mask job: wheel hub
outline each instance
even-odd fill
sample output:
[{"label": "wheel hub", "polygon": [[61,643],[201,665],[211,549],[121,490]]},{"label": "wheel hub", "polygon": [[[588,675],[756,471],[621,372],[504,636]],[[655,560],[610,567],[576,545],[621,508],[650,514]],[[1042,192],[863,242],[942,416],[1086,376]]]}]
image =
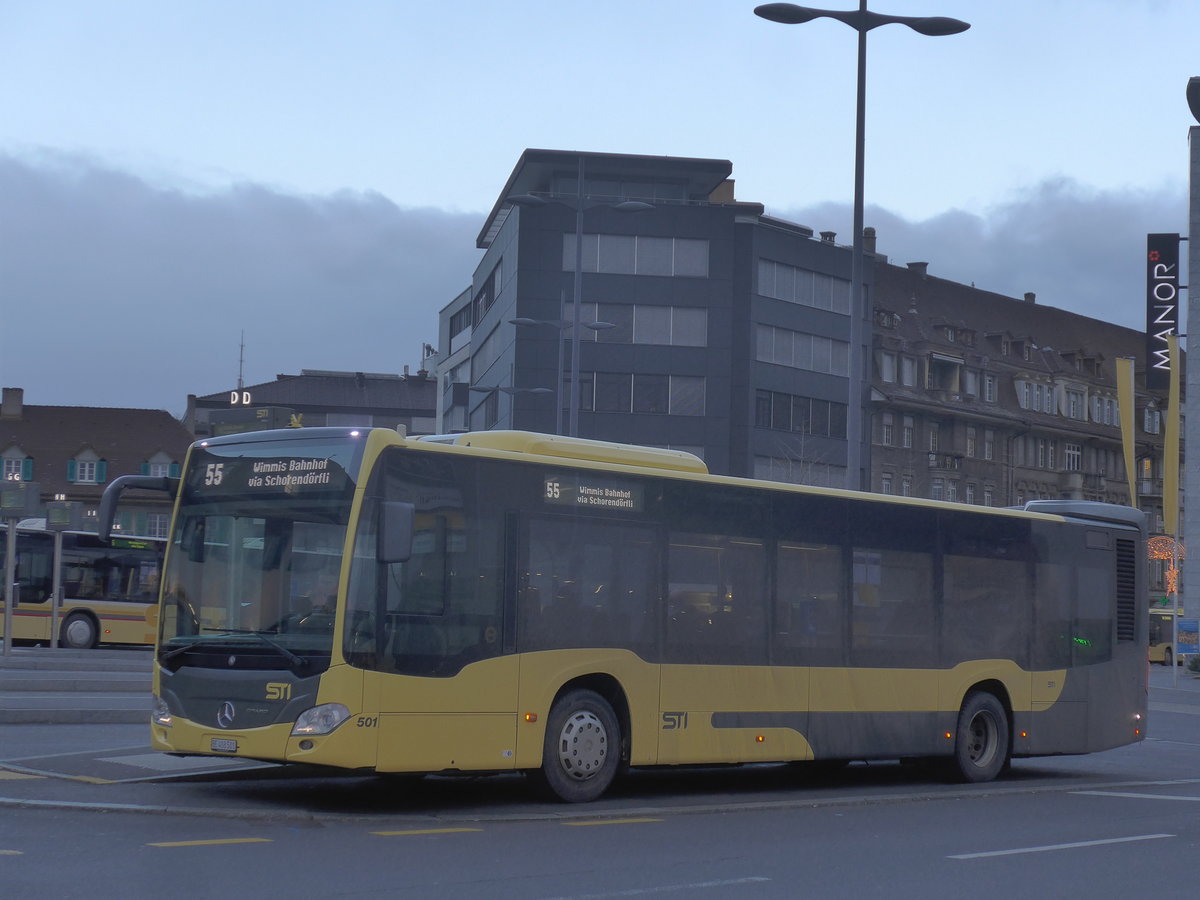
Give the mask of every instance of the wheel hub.
[{"label": "wheel hub", "polygon": [[563,769],[570,777],[581,781],[592,777],[600,771],[607,755],[607,733],[600,719],[590,711],[582,710],[571,715],[564,724],[559,741],[559,760]]}]

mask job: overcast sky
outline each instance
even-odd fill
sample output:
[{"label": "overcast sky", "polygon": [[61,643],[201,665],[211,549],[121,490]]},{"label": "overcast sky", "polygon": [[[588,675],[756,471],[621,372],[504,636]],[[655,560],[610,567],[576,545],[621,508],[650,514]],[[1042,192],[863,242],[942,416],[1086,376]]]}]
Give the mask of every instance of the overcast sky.
[{"label": "overcast sky", "polygon": [[[418,367],[422,342],[436,343],[436,311],[467,285],[478,257],[474,238],[523,148],[532,147],[730,159],[739,199],[763,202],[769,212],[849,239],[853,167],[855,34],[835,21],[784,27],[753,16],[754,3],[725,0],[609,0],[599,3],[522,0],[518,3],[310,2],[0,1],[0,239],[0,384],[25,388],[27,403],[184,409],[187,394],[221,392],[236,385],[243,332],[247,385],[309,368],[386,372]],[[931,273],[1015,296],[1034,290],[1040,302],[1140,328],[1146,232],[1186,231],[1187,79],[1199,73],[1200,4],[1191,0],[872,0],[881,13],[955,16],[973,24],[965,34],[931,39],[894,24],[869,33],[866,182],[867,218],[892,262],[929,261]],[[851,8],[854,0],[821,0],[826,7]]]}]

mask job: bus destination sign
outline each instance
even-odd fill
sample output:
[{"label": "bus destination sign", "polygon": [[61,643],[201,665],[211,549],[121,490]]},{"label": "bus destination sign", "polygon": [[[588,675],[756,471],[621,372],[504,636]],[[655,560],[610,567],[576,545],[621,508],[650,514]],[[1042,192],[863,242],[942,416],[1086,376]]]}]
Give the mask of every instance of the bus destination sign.
[{"label": "bus destination sign", "polygon": [[337,494],[347,487],[346,473],[334,459],[297,456],[253,457],[221,457],[195,458],[188,479],[188,488],[209,500],[238,497],[280,495],[292,497]]},{"label": "bus destination sign", "polygon": [[644,508],[644,492],[642,486],[593,476],[588,473],[548,474],[544,479],[544,499],[547,504],[635,512],[642,512]]}]

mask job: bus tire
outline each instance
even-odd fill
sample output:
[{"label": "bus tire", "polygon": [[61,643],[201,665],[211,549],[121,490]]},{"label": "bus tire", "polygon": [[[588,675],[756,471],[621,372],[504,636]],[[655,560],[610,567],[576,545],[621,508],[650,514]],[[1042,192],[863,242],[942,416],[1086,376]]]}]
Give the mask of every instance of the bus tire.
[{"label": "bus tire", "polygon": [[983,691],[971,691],[965,698],[958,717],[953,762],[953,773],[956,780],[971,783],[987,782],[996,778],[1008,765],[1010,753],[1010,730],[1007,714],[1002,704],[993,694]]},{"label": "bus tire", "polygon": [[1173,656],[1172,652],[1170,648],[1165,648],[1164,650],[1163,665],[1169,667],[1173,664]]},{"label": "bus tire", "polygon": [[91,649],[97,644],[98,630],[94,621],[87,614],[77,612],[69,615],[62,623],[59,634],[59,646],[75,649]]},{"label": "bus tire", "polygon": [[536,773],[543,792],[556,799],[566,802],[590,802],[600,797],[610,785],[619,767],[621,740],[619,724],[610,704],[598,694],[590,690],[577,689],[568,692],[557,700],[551,710],[544,739],[542,768]]}]

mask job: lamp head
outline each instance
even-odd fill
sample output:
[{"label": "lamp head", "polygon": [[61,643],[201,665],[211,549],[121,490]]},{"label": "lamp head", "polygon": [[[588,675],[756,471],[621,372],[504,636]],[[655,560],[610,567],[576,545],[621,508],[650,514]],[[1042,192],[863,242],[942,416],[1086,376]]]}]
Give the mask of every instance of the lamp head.
[{"label": "lamp head", "polygon": [[758,6],[754,10],[755,14],[767,20],[784,24],[799,24],[813,20],[821,15],[821,11],[788,3],[771,3]]},{"label": "lamp head", "polygon": [[1190,77],[1186,91],[1186,96],[1190,111],[1195,119],[1200,123],[1200,77]]},{"label": "lamp head", "polygon": [[969,23],[949,17],[905,17],[904,24],[921,34],[928,36],[943,36],[961,33],[967,30],[971,27]]}]

